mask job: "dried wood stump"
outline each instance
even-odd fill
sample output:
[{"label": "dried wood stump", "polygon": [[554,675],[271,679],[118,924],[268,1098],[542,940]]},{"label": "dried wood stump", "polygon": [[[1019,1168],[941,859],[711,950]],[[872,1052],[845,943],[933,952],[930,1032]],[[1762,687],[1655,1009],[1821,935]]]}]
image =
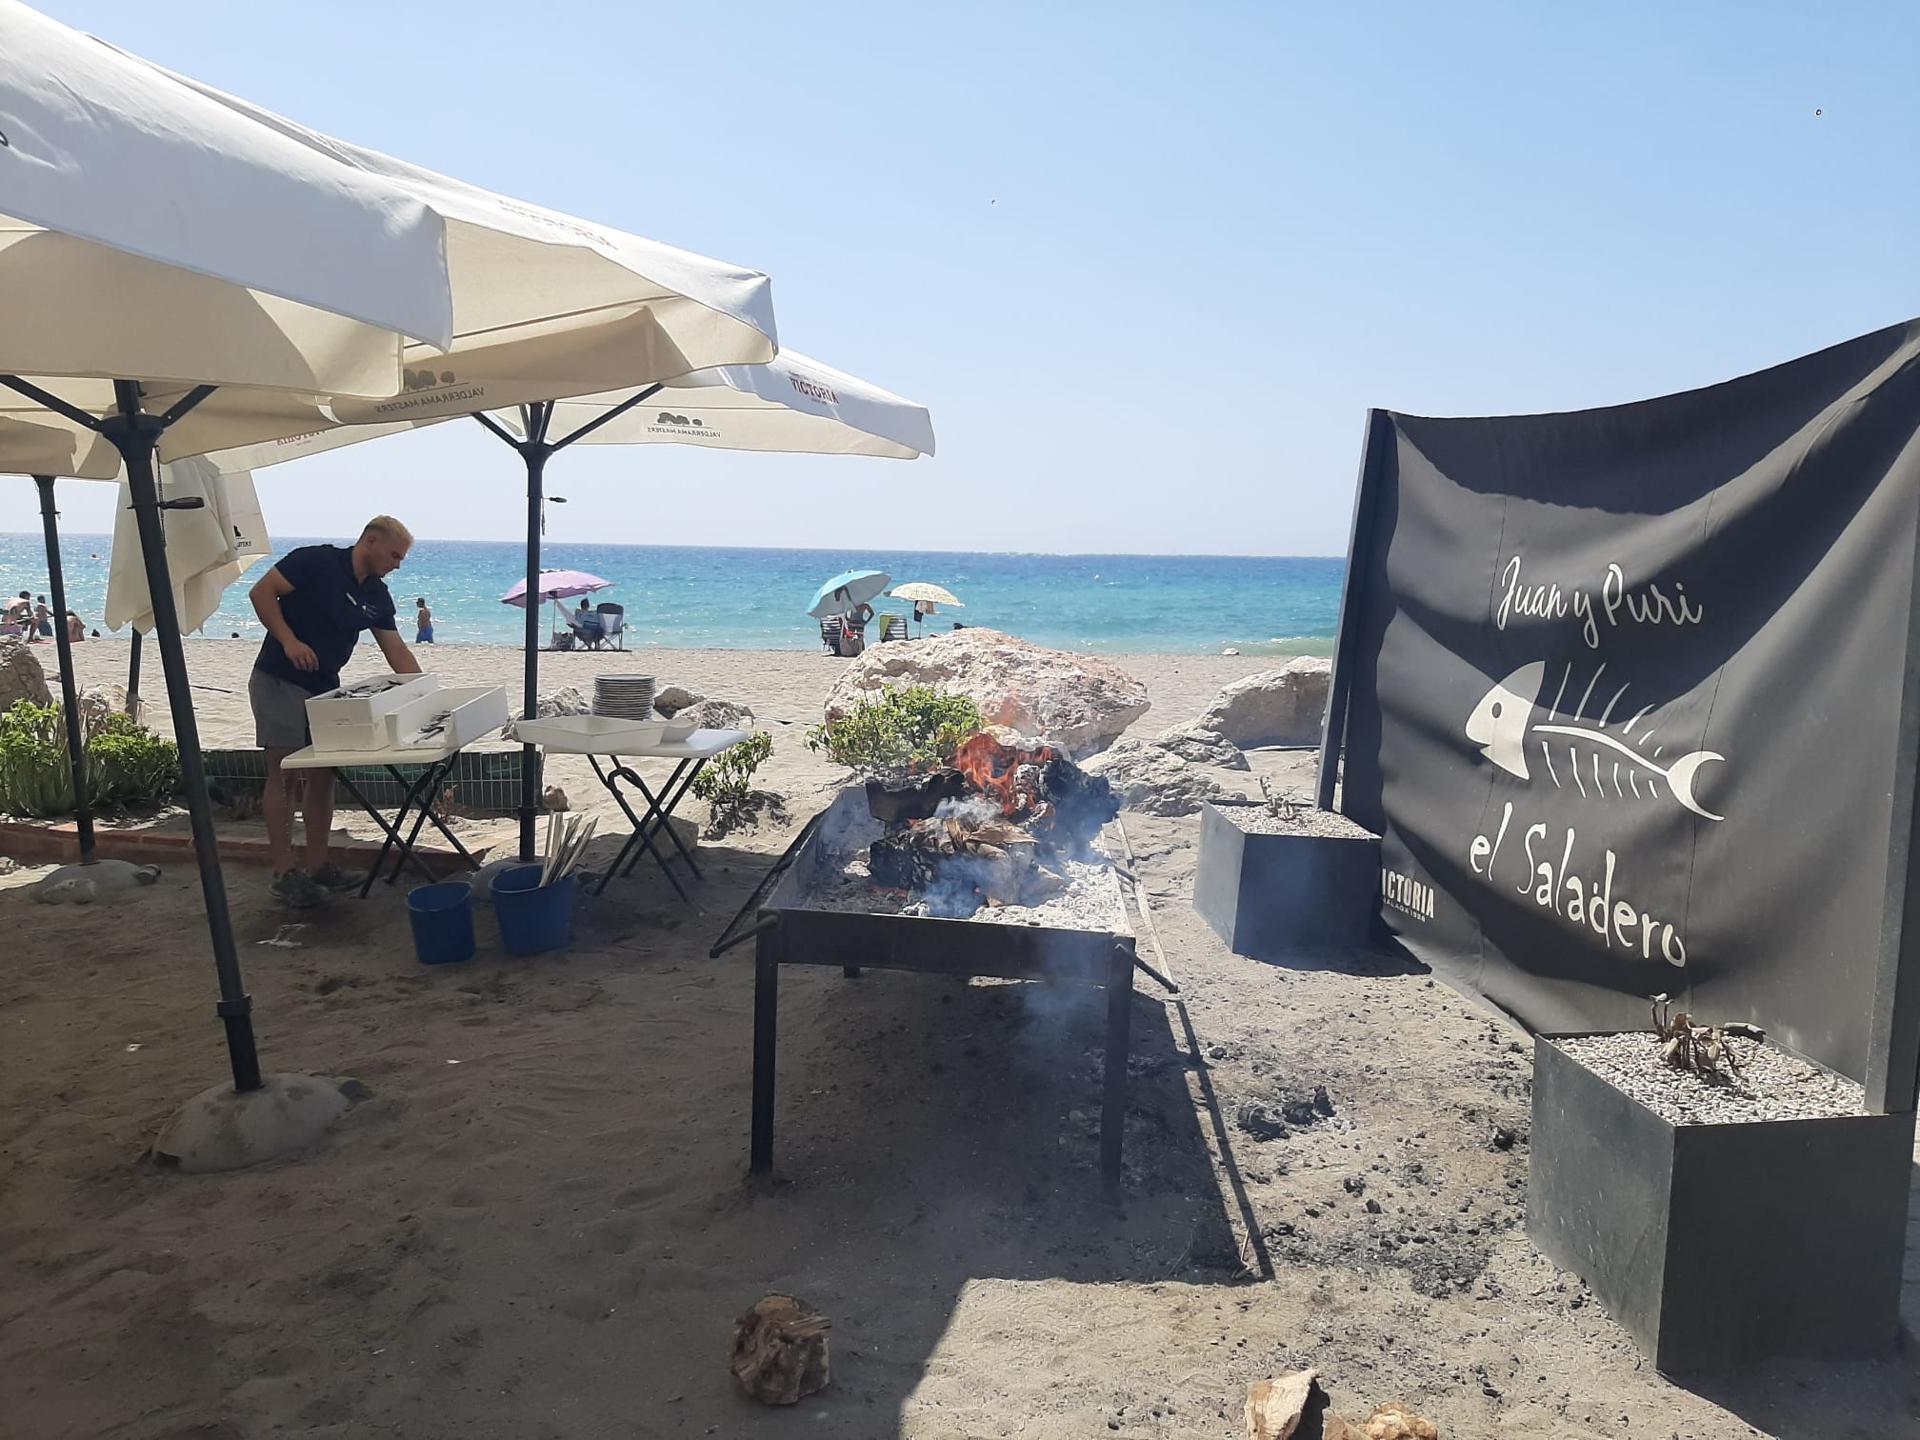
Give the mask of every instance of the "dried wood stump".
[{"label": "dried wood stump", "polygon": [[829,1384],[829,1319],[796,1297],[771,1293],[737,1318],[732,1334],[730,1370],[747,1394],[766,1405],[791,1405]]}]

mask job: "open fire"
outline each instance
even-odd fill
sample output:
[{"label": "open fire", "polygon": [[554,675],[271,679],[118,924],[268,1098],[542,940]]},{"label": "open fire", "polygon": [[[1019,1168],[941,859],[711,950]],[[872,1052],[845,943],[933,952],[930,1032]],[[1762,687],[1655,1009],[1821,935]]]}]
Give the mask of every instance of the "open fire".
[{"label": "open fire", "polygon": [[868,811],[887,828],[869,847],[869,870],[875,886],[909,891],[920,898],[931,914],[968,916],[984,906],[1037,905],[1071,883],[1064,862],[1087,855],[1101,828],[1118,813],[1119,805],[1105,779],[1088,775],[1055,747],[1027,743],[1009,731],[985,730],[959,745],[953,766],[897,785],[868,782]]}]

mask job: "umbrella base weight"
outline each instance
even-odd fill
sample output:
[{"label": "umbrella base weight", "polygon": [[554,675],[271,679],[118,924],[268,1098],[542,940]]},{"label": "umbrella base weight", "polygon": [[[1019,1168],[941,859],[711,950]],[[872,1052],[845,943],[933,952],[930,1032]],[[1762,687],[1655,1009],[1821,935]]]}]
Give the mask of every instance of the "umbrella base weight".
[{"label": "umbrella base weight", "polygon": [[174,1114],[155,1143],[152,1156],[160,1165],[190,1173],[209,1173],[241,1169],[302,1154],[316,1144],[350,1106],[349,1090],[358,1089],[358,1081],[280,1072],[266,1077],[260,1088],[240,1093],[224,1082],[194,1096]]}]

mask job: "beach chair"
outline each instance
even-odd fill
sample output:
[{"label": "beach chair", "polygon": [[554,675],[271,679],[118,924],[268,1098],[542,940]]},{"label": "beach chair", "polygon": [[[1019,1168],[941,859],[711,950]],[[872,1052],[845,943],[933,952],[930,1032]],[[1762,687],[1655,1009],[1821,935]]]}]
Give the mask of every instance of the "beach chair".
[{"label": "beach chair", "polygon": [[837,656],[842,654],[843,622],[840,616],[830,616],[820,620],[820,634],[822,642],[828,653]]},{"label": "beach chair", "polygon": [[586,636],[590,649],[615,649],[624,650],[624,607],[614,602],[604,602],[595,607],[599,630]]},{"label": "beach chair", "polygon": [[881,626],[879,640],[883,643],[891,641],[911,639],[906,616],[888,613],[880,616]]}]

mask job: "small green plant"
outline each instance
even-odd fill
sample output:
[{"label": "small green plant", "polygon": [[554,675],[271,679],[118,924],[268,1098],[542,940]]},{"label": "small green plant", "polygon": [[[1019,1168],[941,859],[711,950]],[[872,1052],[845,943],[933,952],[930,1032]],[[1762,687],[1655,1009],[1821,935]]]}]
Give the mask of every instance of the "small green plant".
[{"label": "small green plant", "polygon": [[98,804],[129,805],[153,805],[175,795],[182,781],[178,745],[144,728],[126,714],[107,714],[87,744],[89,777]]},{"label": "small green plant", "polygon": [[923,770],[950,763],[959,744],[984,726],[977,704],[968,696],[948,694],[924,685],[890,690],[862,703],[841,718],[810,729],[805,736],[807,747],[863,775],[882,775]]},{"label": "small green plant", "polygon": [[[64,723],[60,704],[41,706],[22,700],[0,715],[0,811],[37,819],[72,814],[75,804]],[[90,802],[93,806],[153,804],[176,793],[180,782],[179,754],[174,743],[146,730],[126,715],[83,710],[83,742],[88,756],[87,775]]]},{"label": "small green plant", "polygon": [[773,747],[771,734],[761,731],[725,751],[694,778],[691,787],[695,795],[708,802],[710,809],[709,835],[718,837],[747,816],[755,796],[751,783],[753,775],[771,755]]}]

